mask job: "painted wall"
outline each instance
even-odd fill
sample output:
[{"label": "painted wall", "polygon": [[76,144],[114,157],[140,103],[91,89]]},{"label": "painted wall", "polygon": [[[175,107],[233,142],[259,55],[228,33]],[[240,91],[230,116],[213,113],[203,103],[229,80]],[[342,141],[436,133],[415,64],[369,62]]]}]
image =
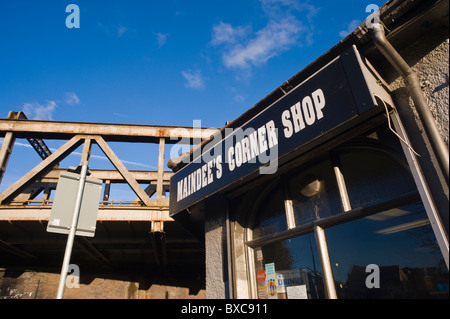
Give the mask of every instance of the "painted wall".
[{"label": "painted wall", "polygon": [[[439,27],[418,38],[408,46],[398,51],[417,75],[431,111],[434,115],[437,126],[448,147],[449,141],[449,33],[447,28]],[[415,151],[421,155],[418,159],[439,212],[448,235],[449,229],[449,190],[447,181],[438,168],[439,166],[424,131],[422,123],[404,85],[403,79],[391,68],[385,67],[383,76],[388,83],[395,103]]]}]

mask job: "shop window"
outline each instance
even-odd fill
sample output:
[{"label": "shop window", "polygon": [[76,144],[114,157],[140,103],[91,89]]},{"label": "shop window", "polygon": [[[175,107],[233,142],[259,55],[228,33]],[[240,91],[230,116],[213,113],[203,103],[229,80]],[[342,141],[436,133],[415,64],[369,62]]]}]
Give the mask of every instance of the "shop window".
[{"label": "shop window", "polygon": [[261,203],[259,207],[259,211],[254,222],[253,234],[254,238],[275,234],[287,229],[287,226],[285,208],[283,202],[283,197],[282,188],[278,182],[276,185],[272,186],[263,194]]},{"label": "shop window", "polygon": [[[266,189],[255,202],[247,230],[251,232],[246,236],[249,253],[253,296],[260,298],[323,298],[333,296],[329,289],[336,290],[337,298],[448,298],[448,270],[410,171],[401,156],[399,144],[394,141],[386,128],[381,127],[370,138],[364,137],[330,152],[329,156],[284,175]],[[377,275],[379,280],[374,286],[368,280],[376,280]],[[331,272],[321,273],[331,265]],[[328,287],[326,296],[323,287]]]},{"label": "shop window", "polygon": [[313,299],[324,298],[323,284],[323,280],[316,247],[315,248],[314,234],[309,234],[293,238],[271,244],[254,249],[254,256],[257,278],[257,291],[259,299]]},{"label": "shop window", "polygon": [[326,235],[337,295],[341,298],[402,298],[448,298],[448,272],[422,204],[418,202],[406,206],[396,207],[355,221],[332,227],[326,230]]},{"label": "shop window", "polygon": [[365,207],[377,203],[397,198],[405,194],[418,191],[412,177],[402,162],[391,157],[385,153],[375,149],[368,149],[364,150],[354,150],[340,153],[340,161],[350,202],[352,208]]},{"label": "shop window", "polygon": [[324,218],[342,212],[340,201],[339,192],[333,170],[330,160],[323,160],[317,164],[303,169],[291,178],[287,179],[287,196],[292,202],[294,212],[296,227],[320,218]]}]

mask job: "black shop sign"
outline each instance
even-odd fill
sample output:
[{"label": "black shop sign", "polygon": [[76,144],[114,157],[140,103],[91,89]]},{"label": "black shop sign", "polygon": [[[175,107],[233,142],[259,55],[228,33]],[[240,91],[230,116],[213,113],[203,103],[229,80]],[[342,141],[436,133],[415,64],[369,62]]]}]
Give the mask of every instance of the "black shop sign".
[{"label": "black shop sign", "polygon": [[277,171],[279,160],[294,150],[298,150],[327,133],[352,121],[377,107],[379,98],[390,101],[389,95],[377,84],[375,79],[365,66],[356,48],[352,47],[337,57],[284,96],[237,129],[225,129],[224,135],[216,134],[212,141],[207,144],[199,155],[171,178],[170,199],[170,212],[172,216],[185,209],[226,188],[236,182],[256,173],[263,174],[272,174]]}]

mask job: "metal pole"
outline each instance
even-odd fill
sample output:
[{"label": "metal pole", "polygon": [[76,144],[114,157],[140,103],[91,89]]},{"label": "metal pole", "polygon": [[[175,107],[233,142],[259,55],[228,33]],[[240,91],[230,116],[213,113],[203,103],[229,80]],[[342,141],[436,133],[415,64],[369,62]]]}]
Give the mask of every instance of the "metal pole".
[{"label": "metal pole", "polygon": [[232,243],[231,226],[229,210],[229,204],[227,201],[226,206],[226,215],[225,219],[226,227],[226,241],[227,247],[226,245],[227,260],[228,282],[228,288],[229,292],[227,298],[230,299],[235,299],[234,296],[233,272],[232,261]]},{"label": "metal pole", "polygon": [[375,44],[380,51],[392,65],[400,74],[403,78],[418,113],[423,123],[424,127],[437,158],[448,182],[449,179],[449,149],[447,145],[444,141],[438,129],[433,115],[422,91],[419,80],[416,74],[409,66],[387,39],[385,35],[384,27],[379,23],[374,23],[370,31]]},{"label": "metal pole", "polygon": [[[449,244],[448,237],[446,234],[445,225],[443,224],[438,211],[432,199],[432,196],[417,159],[409,147],[402,143],[403,149],[414,179],[421,197],[421,198],[432,228],[436,237],[440,249],[447,267],[449,269]],[[401,134],[402,138],[408,141],[407,135],[397,112],[394,112],[392,117],[394,126],[397,132]]]},{"label": "metal pole", "polygon": [[63,297],[66,280],[67,275],[71,256],[73,246],[75,237],[76,229],[80,212],[82,200],[85,184],[88,166],[88,161],[83,161],[79,164],[82,165],[81,171],[75,204],[72,220],[71,226],[69,232],[63,263],[60,278],[56,299],[62,299]]},{"label": "metal pole", "polygon": [[327,245],[326,241],[325,232],[321,227],[315,225],[314,230],[316,240],[318,244],[318,250],[323,272],[324,280],[325,284],[326,292],[328,299],[337,299],[337,296],[334,281],[330,259]]}]

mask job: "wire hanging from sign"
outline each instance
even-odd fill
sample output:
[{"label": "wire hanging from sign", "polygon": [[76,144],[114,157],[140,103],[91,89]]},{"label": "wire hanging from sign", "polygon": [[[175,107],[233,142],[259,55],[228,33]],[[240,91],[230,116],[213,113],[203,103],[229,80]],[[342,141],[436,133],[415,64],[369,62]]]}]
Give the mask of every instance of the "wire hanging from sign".
[{"label": "wire hanging from sign", "polygon": [[388,125],[390,130],[400,139],[400,141],[404,143],[416,156],[421,157],[421,155],[416,152],[413,147],[394,130],[391,125],[390,113],[386,104],[386,103],[383,102],[383,104],[385,108],[388,121]]}]

